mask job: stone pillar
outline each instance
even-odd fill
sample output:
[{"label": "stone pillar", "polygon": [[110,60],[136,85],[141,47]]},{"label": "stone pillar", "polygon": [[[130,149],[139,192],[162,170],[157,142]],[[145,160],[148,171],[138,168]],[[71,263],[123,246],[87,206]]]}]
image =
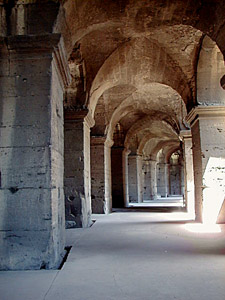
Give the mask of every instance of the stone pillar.
[{"label": "stone pillar", "polygon": [[194,208],[194,176],[193,165],[192,144],[192,139],[191,130],[184,130],[180,132],[180,135],[183,141],[184,164],[184,174],[185,192],[184,194],[186,202],[187,212],[193,214],[194,214],[195,209]]},{"label": "stone pillar", "polygon": [[175,164],[173,163],[170,164],[170,194],[173,195],[181,195],[181,164],[177,162]]},{"label": "stone pillar", "polygon": [[113,144],[113,141],[107,139],[105,142],[104,148],[105,168],[105,213],[107,214],[112,212],[112,180],[111,161],[111,148]]},{"label": "stone pillar", "polygon": [[138,187],[137,185],[138,193],[138,202],[141,203],[143,202],[143,168],[142,157],[141,155],[137,155],[137,183]]},{"label": "stone pillar", "polygon": [[150,200],[156,200],[157,198],[157,183],[156,170],[157,162],[155,160],[151,160],[149,161],[150,165],[150,172],[151,176],[150,181]]},{"label": "stone pillar", "polygon": [[69,74],[59,34],[49,34],[40,36],[12,36],[4,39],[7,44],[1,43],[0,63],[1,67],[0,88],[0,137],[0,222],[0,268],[7,270],[51,268],[57,268],[61,263],[64,250],[65,224],[65,218],[63,182],[63,172],[64,166],[63,161],[63,100],[64,86],[69,84]]},{"label": "stone pillar", "polygon": [[80,110],[76,111],[65,111],[65,123],[64,127],[65,137],[65,153],[64,151],[65,167],[64,182],[66,202],[66,219],[68,227],[88,227],[92,224],[91,217],[91,181],[90,158],[90,128],[95,124],[88,110]]},{"label": "stone pillar", "polygon": [[158,162],[157,168],[158,172],[157,173],[157,194],[161,195],[161,197],[167,197],[168,195],[168,186],[167,181],[168,179],[167,166],[165,162],[160,162],[159,164]]},{"label": "stone pillar", "polygon": [[111,183],[111,145],[105,137],[92,136],[91,139],[91,188],[92,208],[92,212],[95,213],[102,214],[106,213],[110,213],[112,208]]},{"label": "stone pillar", "polygon": [[[223,203],[225,192],[225,112],[225,106],[198,106],[189,113],[187,120],[190,124],[192,133],[193,151],[194,178],[195,188],[195,208],[196,220],[201,222],[203,219],[203,212],[204,214],[208,211],[209,221],[212,221],[217,218],[218,213],[220,212],[219,216],[217,220],[221,222],[225,221],[225,211]],[[204,212],[203,209],[203,203],[204,205]]]},{"label": "stone pillar", "polygon": [[124,196],[124,205],[125,207],[129,207],[129,185],[128,172],[129,174],[128,167],[128,155],[130,154],[130,150],[124,149],[123,154],[123,180]]},{"label": "stone pillar", "polygon": [[171,192],[170,189],[170,164],[167,162],[165,165],[165,170],[166,186],[167,196],[168,198]]},{"label": "stone pillar", "polygon": [[120,208],[124,207],[124,201],[123,182],[123,153],[124,147],[123,147],[117,146],[119,147],[112,147],[111,150],[111,155],[112,165],[111,163],[112,169],[112,204],[114,208]]},{"label": "stone pillar", "polygon": [[128,175],[129,193],[129,202],[138,202],[138,191],[137,174],[137,156],[135,155],[129,155],[128,158]]},{"label": "stone pillar", "polygon": [[150,200],[150,182],[151,178],[150,167],[149,160],[145,159],[143,162],[144,172],[144,178],[143,183],[144,181],[143,192],[143,200]]},{"label": "stone pillar", "polygon": [[105,138],[103,137],[99,137],[91,136],[91,196],[92,212],[101,214],[105,213],[105,153],[104,148]]},{"label": "stone pillar", "polygon": [[184,177],[184,166],[183,162],[181,162],[180,167],[180,179],[181,191],[181,195],[184,196],[185,192]]}]

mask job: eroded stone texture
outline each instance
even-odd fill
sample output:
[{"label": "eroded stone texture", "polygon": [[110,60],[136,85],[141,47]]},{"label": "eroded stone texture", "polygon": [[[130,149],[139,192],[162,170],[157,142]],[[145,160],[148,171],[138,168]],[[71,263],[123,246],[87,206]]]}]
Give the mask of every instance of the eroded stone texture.
[{"label": "eroded stone texture", "polygon": [[93,126],[92,120],[87,117],[87,111],[79,111],[75,112],[67,112],[65,115],[65,123],[64,127],[65,131],[65,173],[64,178],[65,194],[67,206],[67,211],[66,220],[68,220],[68,226],[79,227],[87,227],[91,225],[91,184],[90,161],[90,127]]},{"label": "eroded stone texture", "polygon": [[181,177],[181,173],[182,173],[180,161],[178,153],[173,153],[170,159],[170,194],[173,195],[180,195],[182,194],[181,187],[182,178]]},{"label": "eroded stone texture", "polygon": [[142,161],[142,156],[138,155],[137,158],[137,181],[138,197],[138,201],[139,203],[143,202],[143,178],[144,180],[143,176]]},{"label": "eroded stone texture", "polygon": [[167,178],[169,175],[167,171],[167,166],[165,162],[161,162],[157,164],[157,194],[161,196],[162,197],[167,197],[169,193],[168,188],[167,182]]},{"label": "eroded stone texture", "polygon": [[112,195],[111,186],[111,146],[107,140],[103,137],[92,136],[91,139],[91,187],[92,213],[110,213],[112,208],[112,200],[111,193]]},{"label": "eroded stone texture", "polygon": [[95,213],[104,213],[105,199],[105,167],[104,148],[105,138],[100,137],[91,137],[91,188],[92,198],[91,196],[92,204],[92,212]]},{"label": "eroded stone texture", "polygon": [[129,155],[128,158],[128,177],[129,195],[129,202],[138,202],[138,193],[137,176],[137,156],[135,155]]},{"label": "eroded stone texture", "polygon": [[150,198],[150,182],[151,178],[150,173],[150,168],[149,161],[146,159],[144,159],[143,164],[144,179],[143,180],[143,200],[149,200]]},{"label": "eroded stone texture", "polygon": [[0,156],[1,186],[0,190],[1,196],[0,218],[1,236],[1,269],[26,269],[57,268],[61,262],[64,246],[64,212],[63,169],[63,85],[55,58],[53,60],[53,49],[59,42],[59,35],[48,35],[40,37],[9,37],[1,46],[5,52],[1,50],[1,90],[0,115],[1,133]]},{"label": "eroded stone texture", "polygon": [[149,161],[150,167],[150,199],[153,200],[157,199],[157,180],[156,171],[157,161],[153,160],[151,160]]}]

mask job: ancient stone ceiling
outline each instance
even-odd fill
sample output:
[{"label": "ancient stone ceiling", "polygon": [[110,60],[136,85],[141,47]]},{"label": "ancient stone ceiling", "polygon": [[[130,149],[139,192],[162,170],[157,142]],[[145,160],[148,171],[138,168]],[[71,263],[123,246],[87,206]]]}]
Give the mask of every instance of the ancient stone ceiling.
[{"label": "ancient stone ceiling", "polygon": [[[92,130],[92,135],[107,135],[111,140],[116,124],[120,123],[125,135],[126,146],[149,152],[166,141],[179,146],[179,130],[186,127],[184,120],[187,113],[196,103],[196,79],[197,61],[203,37],[206,33],[219,42],[221,39],[219,29],[224,27],[224,19],[221,13],[224,1],[207,1],[206,5],[199,1],[169,1],[159,0],[145,1],[141,0],[105,1],[98,0],[88,1],[73,1],[67,0],[64,4],[64,9],[59,16],[67,22],[57,22],[56,28],[60,28],[64,35],[69,58],[74,71],[74,66],[79,56],[79,64],[73,77],[74,95],[72,90],[72,96],[69,104],[75,105],[80,102],[89,107],[95,120],[96,125]],[[138,132],[131,130],[138,124],[142,124]],[[84,91],[86,95],[85,100],[80,100],[84,98]]]}]

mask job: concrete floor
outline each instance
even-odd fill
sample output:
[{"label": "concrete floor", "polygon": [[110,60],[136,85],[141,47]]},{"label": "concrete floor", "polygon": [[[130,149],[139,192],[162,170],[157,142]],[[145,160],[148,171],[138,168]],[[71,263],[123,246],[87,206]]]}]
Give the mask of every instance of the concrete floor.
[{"label": "concrete floor", "polygon": [[7,300],[51,300],[67,300],[71,299],[78,300],[170,300],[174,299],[183,300],[225,300],[225,225],[220,226],[223,232],[217,233],[190,233],[185,227],[187,216],[183,213],[170,213],[136,212],[117,212],[107,216],[94,216],[97,220],[91,228],[85,229],[67,229],[67,245],[73,245],[71,252],[62,270],[44,271],[0,272],[0,300]]}]

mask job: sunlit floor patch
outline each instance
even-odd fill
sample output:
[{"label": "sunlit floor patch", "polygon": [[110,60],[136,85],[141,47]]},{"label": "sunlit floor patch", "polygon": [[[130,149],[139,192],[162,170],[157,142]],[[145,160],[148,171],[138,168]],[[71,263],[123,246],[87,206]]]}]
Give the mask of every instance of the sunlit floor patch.
[{"label": "sunlit floor patch", "polygon": [[194,233],[221,233],[221,227],[217,224],[208,224],[196,223],[194,224],[185,224],[184,227],[187,231]]}]

